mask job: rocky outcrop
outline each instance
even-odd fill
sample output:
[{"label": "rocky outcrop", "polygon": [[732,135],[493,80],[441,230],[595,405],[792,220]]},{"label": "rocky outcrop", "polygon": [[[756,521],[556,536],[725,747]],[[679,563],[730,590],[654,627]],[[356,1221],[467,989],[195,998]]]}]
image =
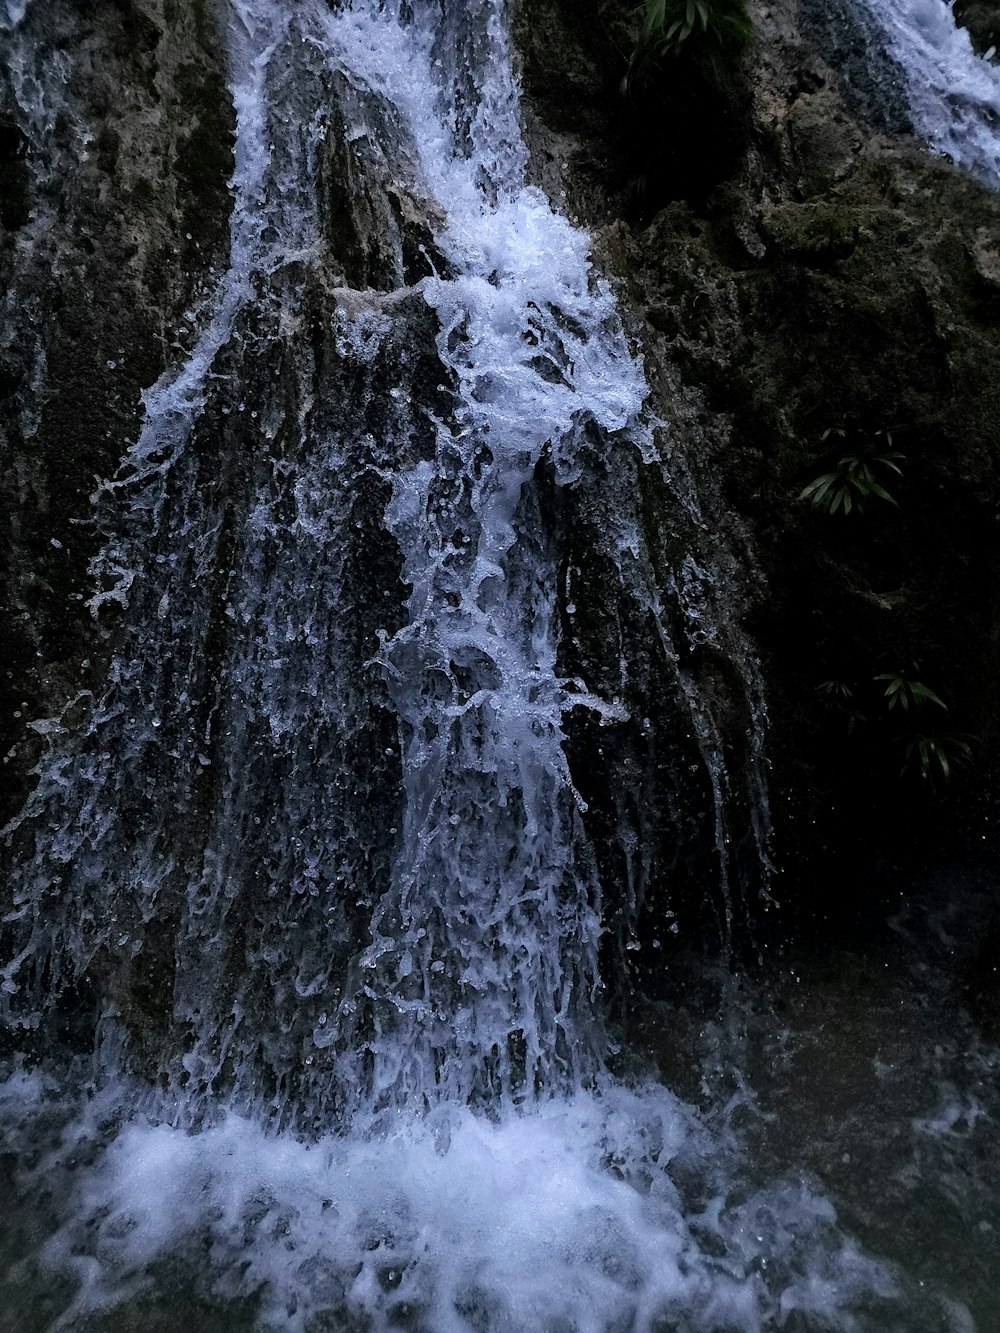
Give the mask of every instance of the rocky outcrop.
[{"label": "rocky outcrop", "polygon": [[986,53],[1000,48],[1000,9],[995,0],[956,0],[954,10],[957,21],[966,27],[969,32],[976,49]]},{"label": "rocky outcrop", "polygon": [[[1000,721],[993,684],[1000,622],[1000,476],[1000,340],[998,336],[1000,199],[910,137],[899,75],[881,48],[828,7],[784,2],[752,6],[757,41],[746,63],[721,79],[677,62],[662,69],[662,86],[621,87],[639,22],[629,5],[542,0],[521,6],[519,28],[536,178],[593,228],[602,262],[616,274],[673,451],[687,459],[703,514],[730,581],[725,603],[758,648],[770,709],[768,751],[779,874],[772,887],[787,909],[835,913],[853,901],[839,855],[909,862],[984,845],[997,790],[993,762]],[[801,490],[845,456],[866,456],[902,454],[888,488],[896,504],[877,497],[860,513],[829,515],[799,498]],[[936,691],[948,708],[889,709],[882,674],[916,680]],[[732,738],[747,726],[736,691],[721,729]],[[668,882],[650,885],[651,901],[671,899],[667,855],[659,860]],[[700,111],[714,87],[715,114]]]},{"label": "rocky outcrop", "polygon": [[7,755],[0,824],[22,803],[37,736],[28,724],[59,712],[69,699],[102,679],[102,656],[94,623],[83,604],[92,591],[87,569],[102,540],[93,527],[89,497],[98,479],[112,473],[139,429],[142,394],[192,341],[196,307],[212,291],[227,258],[233,110],[225,85],[225,45],[214,8],[203,0],[181,5],[168,0],[54,0],[9,6],[0,22],[0,413],[0,530],[3,534],[4,703],[0,711],[0,748]]},{"label": "rocky outcrop", "polygon": [[[410,141],[388,102],[344,75],[294,25],[278,26],[249,83],[232,94],[218,77],[220,106],[240,105],[239,165],[229,199],[226,163],[210,178],[221,187],[218,240],[203,271],[194,266],[213,238],[212,215],[192,224],[189,249],[158,287],[150,255],[186,224],[175,140],[194,132],[179,112],[161,125],[159,106],[170,88],[149,51],[120,76],[159,90],[121,120],[122,138],[163,130],[157,191],[134,218],[137,270],[80,267],[79,301],[95,286],[94,344],[72,343],[86,364],[107,353],[108,320],[133,319],[137,349],[155,339],[179,301],[186,332],[160,347],[161,361],[124,356],[133,392],[121,401],[98,377],[89,406],[101,433],[78,432],[65,448],[90,485],[75,491],[54,472],[31,471],[27,431],[9,441],[9,459],[63,506],[45,519],[78,584],[53,590],[26,618],[45,674],[23,667],[18,682],[29,705],[16,711],[27,739],[9,756],[23,789],[31,783],[32,742],[68,732],[73,741],[42,766],[22,815],[5,832],[17,869],[6,892],[0,952],[8,969],[0,998],[6,1021],[34,1028],[39,1047],[56,1035],[91,1041],[97,1012],[111,1010],[133,1040],[133,1065],[147,1075],[173,1061],[180,1077],[231,1088],[241,1070],[226,1052],[247,1025],[244,1087],[287,1087],[301,1079],[329,1080],[330,1053],[297,1069],[298,1052],[328,1020],[324,970],[345,976],[389,875],[400,820],[398,730],[375,654],[403,616],[400,553],[383,529],[392,469],[434,453],[434,426],[452,410],[448,381],[437,354],[435,317],[413,283],[444,263],[434,244],[438,211],[420,192]],[[28,224],[39,233],[15,242],[14,261],[37,261],[43,238],[41,214],[33,205]],[[11,291],[44,303],[52,294],[15,268]],[[108,78],[115,48],[98,28],[92,64]],[[14,573],[33,574],[37,558],[24,542],[14,550]],[[166,366],[165,389],[145,396],[149,411],[139,423],[140,394]],[[74,234],[51,239],[60,266],[74,256]],[[12,413],[48,400],[43,389],[14,396]],[[169,50],[186,34],[189,16],[158,39]],[[112,184],[97,170],[86,187],[109,195]],[[65,334],[57,302],[51,340]],[[79,520],[87,542],[67,549]],[[100,563],[86,563],[99,541],[106,542]],[[36,436],[55,430],[43,413]],[[65,628],[65,643],[43,637]]]}]

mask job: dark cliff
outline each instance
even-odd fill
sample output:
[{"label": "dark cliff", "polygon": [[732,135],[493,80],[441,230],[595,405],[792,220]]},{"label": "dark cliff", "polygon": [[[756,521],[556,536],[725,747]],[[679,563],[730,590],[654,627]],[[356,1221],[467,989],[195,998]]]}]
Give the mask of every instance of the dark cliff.
[{"label": "dark cliff", "polygon": [[[535,171],[551,193],[592,228],[606,269],[615,274],[673,447],[685,455],[730,582],[724,602],[761,654],[770,716],[768,746],[779,903],[795,916],[854,914],[883,870],[977,856],[995,837],[1000,547],[1000,203],[995,194],[912,137],[898,69],[844,7],[785,2],[751,7],[756,37],[746,58],[721,72],[668,60],[657,78],[623,84],[640,21],[628,4],[541,2],[521,6],[518,28]],[[893,504],[878,496],[860,512],[828,514],[799,495],[846,456],[873,459],[892,453],[900,471],[884,470]],[[947,706],[890,707],[885,692],[896,677],[927,685]],[[726,722],[732,733],[745,727],[738,710]]]},{"label": "dark cliff", "polygon": [[99,479],[113,474],[141,423],[141,395],[193,340],[194,307],[212,289],[214,272],[226,263],[233,120],[220,37],[211,7],[205,3],[59,0],[29,8],[17,29],[0,32],[0,394],[0,451],[3,560],[4,690],[0,721],[7,778],[0,803],[5,821],[22,803],[38,738],[27,724],[52,715],[101,677],[103,656],[85,603],[93,591],[87,569],[101,542],[92,522],[90,497]]}]

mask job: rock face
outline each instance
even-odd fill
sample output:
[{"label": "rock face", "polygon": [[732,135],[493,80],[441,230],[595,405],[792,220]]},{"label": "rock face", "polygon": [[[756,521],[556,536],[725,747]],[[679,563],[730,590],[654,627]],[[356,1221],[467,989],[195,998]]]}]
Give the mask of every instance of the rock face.
[{"label": "rock face", "polygon": [[[854,897],[838,880],[837,853],[913,864],[948,847],[953,854],[990,835],[999,715],[993,685],[998,637],[1000,374],[998,255],[1000,200],[910,137],[899,72],[845,6],[782,3],[751,7],[757,36],[748,60],[721,80],[678,62],[662,72],[662,83],[623,95],[622,81],[638,21],[626,4],[523,4],[518,28],[537,176],[595,229],[601,259],[618,277],[674,449],[687,460],[702,510],[729,581],[726,603],[760,652],[770,710],[769,753],[779,879],[775,891],[786,907],[834,914]],[[798,498],[804,487],[848,457],[898,453],[899,474],[881,464],[894,504],[877,497],[859,513],[830,515]],[[889,708],[886,675],[927,684],[948,707]],[[727,128],[695,113],[712,85]]]},{"label": "rock face", "polygon": [[166,0],[57,0],[44,4],[9,4],[0,9],[0,484],[3,542],[4,705],[0,711],[0,746],[8,756],[0,821],[10,817],[22,803],[37,736],[26,728],[102,678],[94,624],[83,603],[92,591],[86,570],[102,539],[94,530],[89,499],[97,480],[114,472],[140,421],[140,395],[191,340],[190,311],[209,290],[227,252],[233,111],[226,92],[223,44],[209,3]]},{"label": "rock face", "polygon": [[[246,1016],[247,1082],[275,1094],[311,1073],[288,1056],[327,1021],[319,979],[327,968],[342,977],[365,932],[394,854],[400,784],[397,727],[372,650],[400,624],[400,554],[383,530],[391,469],[434,448],[433,421],[449,411],[433,316],[413,282],[445,266],[433,242],[438,210],[419,194],[406,136],[384,100],[337,72],[287,24],[237,83],[241,146],[234,173],[228,87],[208,54],[242,42],[175,10],[142,27],[152,45],[131,69],[116,68],[118,27],[81,22],[88,67],[136,86],[140,103],[119,128],[152,175],[142,209],[120,204],[138,268],[95,240],[68,293],[95,306],[90,337],[33,270],[50,242],[56,279],[74,260],[87,204],[110,209],[131,168],[80,167],[83,202],[68,211],[61,231],[38,203],[12,244],[11,295],[26,306],[23,337],[38,333],[44,382],[12,394],[9,457],[24,515],[35,501],[34,529],[15,528],[14,577],[33,578],[39,562],[24,533],[36,531],[76,579],[23,611],[33,634],[16,680],[24,739],[9,755],[22,789],[31,785],[34,745],[59,727],[73,738],[72,751],[40,768],[23,815],[5,831],[18,868],[0,950],[9,967],[1,1001],[7,1023],[35,1028],[41,1013],[86,1044],[99,1010],[120,1016],[144,1075],[174,1063],[184,1082],[233,1084],[234,1005]],[[94,382],[79,404],[90,425],[66,439],[44,411],[77,382],[52,353],[62,339]],[[181,150],[209,122],[221,143],[200,204],[186,193],[193,169]],[[186,42],[211,73],[214,122],[194,94]],[[27,156],[29,192],[59,158],[49,131],[39,131],[46,155]],[[16,33],[24,51],[36,54],[49,38],[26,27]],[[15,88],[18,122],[29,121],[24,87]],[[73,30],[55,29],[51,40],[74,51]],[[181,93],[162,70],[188,67]],[[157,246],[176,260],[176,269],[154,265]],[[320,865],[335,901],[316,893]],[[181,374],[153,387],[165,364]],[[72,463],[72,481],[58,473],[59,457]]]},{"label": "rock face", "polygon": [[994,0],[956,0],[954,10],[957,20],[968,29],[973,42],[977,49],[985,53],[1000,47],[1000,9]]}]

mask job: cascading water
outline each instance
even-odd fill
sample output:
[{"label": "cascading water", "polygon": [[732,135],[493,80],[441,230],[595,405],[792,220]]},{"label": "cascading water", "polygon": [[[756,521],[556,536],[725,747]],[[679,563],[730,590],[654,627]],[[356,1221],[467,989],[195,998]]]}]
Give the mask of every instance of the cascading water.
[{"label": "cascading water", "polygon": [[[249,1301],[260,1327],[477,1329],[762,1328],[797,1311],[846,1314],[861,1293],[888,1294],[889,1280],[837,1234],[831,1208],[799,1186],[741,1194],[734,1140],[652,1083],[628,1089],[604,1072],[599,990],[600,889],[562,742],[571,708],[614,721],[622,706],[558,672],[557,568],[535,478],[543,465],[564,488],[581,476],[585,439],[652,457],[641,365],[629,352],[608,288],[591,273],[586,238],[528,186],[503,3],[392,4],[230,0],[227,32],[237,124],[230,267],[192,321],[200,331],[188,359],[145,394],[145,424],[119,475],[98,489],[94,513],[109,539],[94,568],[94,616],[117,618],[107,690],[38,725],[50,740],[29,805],[7,831],[19,862],[2,976],[6,1020],[28,1035],[93,997],[97,1052],[72,1065],[85,1090],[74,1104],[46,1066],[17,1065],[2,1094],[5,1123],[21,1118],[20,1144],[62,1215],[41,1259],[73,1282],[56,1327],[103,1327],[112,1306],[138,1298],[169,1258],[218,1301]],[[692,625],[706,610],[694,563],[676,579]],[[725,783],[705,722],[720,847]]]},{"label": "cascading water", "polygon": [[996,188],[1000,181],[1000,140],[996,132],[1000,113],[1000,67],[975,53],[968,31],[956,24],[951,5],[944,0],[862,0],[887,40],[889,53],[902,71],[913,126],[933,147]]}]

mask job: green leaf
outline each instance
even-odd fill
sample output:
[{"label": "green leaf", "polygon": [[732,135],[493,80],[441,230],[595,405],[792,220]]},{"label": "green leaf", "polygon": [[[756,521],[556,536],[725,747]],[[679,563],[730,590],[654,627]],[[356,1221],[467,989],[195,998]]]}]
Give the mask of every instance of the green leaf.
[{"label": "green leaf", "polygon": [[878,681],[884,681],[889,682],[884,694],[889,697],[899,692],[903,687],[905,682],[902,677],[889,673],[881,673],[874,678]]},{"label": "green leaf", "polygon": [[910,692],[915,701],[926,702],[932,702],[947,712],[947,706],[937,694],[928,687],[920,682],[908,682]]},{"label": "green leaf", "polygon": [[644,24],[644,30],[647,34],[651,34],[661,29],[666,21],[666,0],[647,0]]},{"label": "green leaf", "polygon": [[854,692],[846,682],[838,680],[830,680],[822,682],[816,686],[818,692],[826,696],[832,696],[836,695],[845,699],[850,699],[854,697]]},{"label": "green leaf", "polygon": [[885,500],[898,508],[898,503],[892,495],[887,491],[877,482],[873,479],[871,483],[871,493]]},{"label": "green leaf", "polygon": [[838,480],[837,474],[831,472],[818,477],[801,491],[799,499],[813,499],[815,504],[820,502],[816,497],[823,495]]}]

